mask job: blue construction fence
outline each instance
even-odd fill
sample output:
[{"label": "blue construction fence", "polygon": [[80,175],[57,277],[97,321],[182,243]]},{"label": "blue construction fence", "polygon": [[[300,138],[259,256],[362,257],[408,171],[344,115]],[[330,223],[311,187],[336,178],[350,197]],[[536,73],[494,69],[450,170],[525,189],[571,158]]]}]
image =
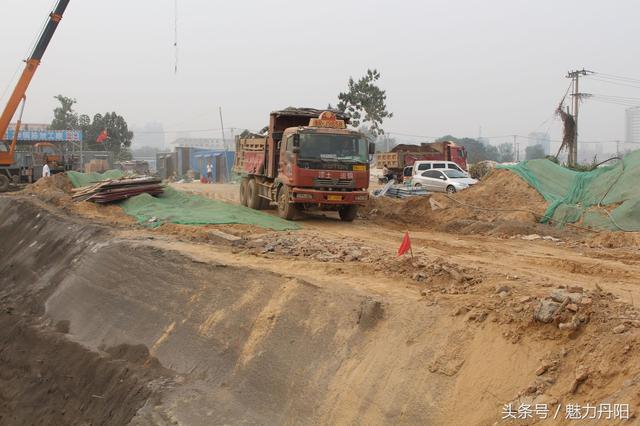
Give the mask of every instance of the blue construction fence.
[{"label": "blue construction fence", "polygon": [[198,179],[202,176],[206,176],[207,164],[211,163],[212,167],[213,179],[216,182],[228,182],[233,178],[232,173],[232,169],[235,158],[235,152],[229,151],[212,150],[201,148],[176,148],[176,172],[178,176],[185,176],[188,170],[193,170],[195,173],[195,178]]}]

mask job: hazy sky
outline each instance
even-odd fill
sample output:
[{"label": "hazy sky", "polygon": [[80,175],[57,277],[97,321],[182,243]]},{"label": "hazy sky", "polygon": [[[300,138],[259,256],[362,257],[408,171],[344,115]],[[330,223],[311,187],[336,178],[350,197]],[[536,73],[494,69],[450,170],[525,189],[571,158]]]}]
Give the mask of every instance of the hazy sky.
[{"label": "hazy sky", "polygon": [[[370,67],[382,72],[381,86],[388,91],[388,106],[395,116],[384,125],[392,134],[478,136],[480,125],[484,137],[550,130],[553,138],[560,138],[560,123],[548,120],[570,82],[564,77],[569,69],[584,68],[608,74],[640,78],[640,59],[637,36],[640,23],[640,3],[636,0],[537,0],[313,1],[288,0],[256,1],[178,0],[179,73],[174,74],[174,0],[72,0],[30,89],[25,118],[26,122],[51,122],[56,93],[78,98],[77,111],[91,114],[116,110],[132,125],[143,126],[146,122],[160,121],[167,130],[188,130],[192,136],[219,136],[216,132],[197,132],[193,130],[219,128],[218,105],[223,107],[226,127],[258,129],[266,124],[268,112],[291,105],[321,107],[336,103],[337,94],[346,88],[348,76],[360,77]],[[0,95],[4,91],[53,6],[53,0],[0,0],[2,59],[0,63]],[[624,139],[624,106],[588,101],[582,105],[581,134],[583,141]],[[618,86],[586,79],[580,87],[586,92],[640,98],[640,88]]]}]

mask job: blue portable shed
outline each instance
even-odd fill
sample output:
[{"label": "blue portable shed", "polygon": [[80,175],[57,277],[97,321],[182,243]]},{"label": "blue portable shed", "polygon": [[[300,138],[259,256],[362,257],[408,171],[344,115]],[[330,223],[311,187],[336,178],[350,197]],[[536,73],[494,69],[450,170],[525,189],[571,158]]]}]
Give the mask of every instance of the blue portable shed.
[{"label": "blue portable shed", "polygon": [[190,168],[196,173],[196,177],[202,176],[206,176],[207,163],[211,162],[213,170],[213,180],[216,182],[228,182],[231,176],[231,172],[235,157],[235,152],[231,151],[212,150],[201,148],[192,148],[190,155]]}]

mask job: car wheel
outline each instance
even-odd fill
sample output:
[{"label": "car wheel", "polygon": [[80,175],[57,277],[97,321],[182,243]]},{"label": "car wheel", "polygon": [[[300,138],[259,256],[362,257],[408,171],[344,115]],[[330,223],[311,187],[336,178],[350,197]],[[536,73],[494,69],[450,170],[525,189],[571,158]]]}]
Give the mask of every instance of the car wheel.
[{"label": "car wheel", "polygon": [[418,183],[415,183],[414,186],[415,188],[419,188],[422,187],[422,184]]},{"label": "car wheel", "polygon": [[449,185],[448,187],[447,185],[446,192],[450,194],[456,193],[456,189],[453,185]]}]

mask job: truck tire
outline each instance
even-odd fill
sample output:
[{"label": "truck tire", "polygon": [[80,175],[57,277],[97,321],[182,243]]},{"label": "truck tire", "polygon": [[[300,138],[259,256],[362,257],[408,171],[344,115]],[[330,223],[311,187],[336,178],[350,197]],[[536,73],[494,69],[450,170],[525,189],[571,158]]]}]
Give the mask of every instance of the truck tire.
[{"label": "truck tire", "polygon": [[359,206],[357,205],[348,205],[339,209],[339,215],[342,221],[347,222],[352,222],[357,216]]},{"label": "truck tire", "polygon": [[248,183],[249,179],[247,178],[242,178],[240,185],[240,201],[241,205],[246,206],[248,205]]},{"label": "truck tire", "polygon": [[261,210],[266,210],[270,208],[270,200],[266,199],[267,198],[260,197],[261,204],[260,207]]},{"label": "truck tire", "polygon": [[249,179],[247,186],[248,190],[247,193],[247,205],[248,207],[256,210],[260,210],[263,204],[262,199],[258,194],[258,183],[253,179]]},{"label": "truck tire", "polygon": [[9,178],[5,175],[0,174],[0,193],[5,192],[9,189],[10,182]]},{"label": "truck tire", "polygon": [[295,204],[289,202],[289,191],[288,187],[284,186],[278,191],[278,198],[277,203],[279,216],[284,219],[289,220],[293,220],[295,217],[297,212],[297,208]]}]

